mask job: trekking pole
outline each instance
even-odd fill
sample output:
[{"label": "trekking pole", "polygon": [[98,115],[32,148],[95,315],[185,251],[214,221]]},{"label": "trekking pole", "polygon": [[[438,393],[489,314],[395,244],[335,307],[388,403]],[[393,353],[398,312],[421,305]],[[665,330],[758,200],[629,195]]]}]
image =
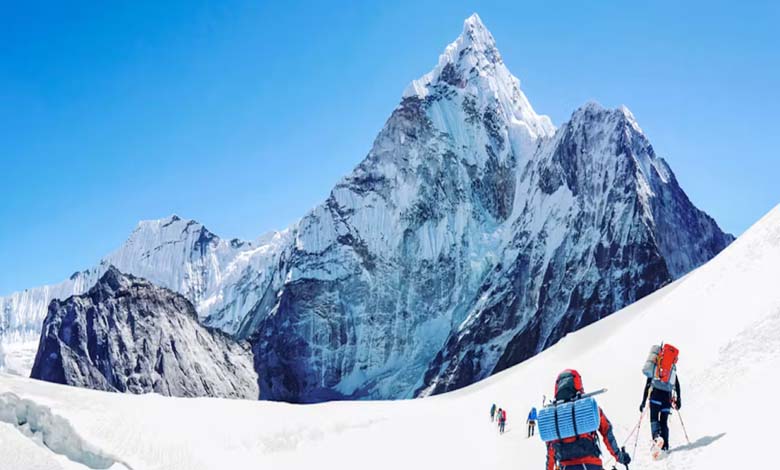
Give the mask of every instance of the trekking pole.
[{"label": "trekking pole", "polygon": [[629,443],[632,437],[636,437],[635,438],[634,452],[635,454],[638,443],[639,434],[641,430],[641,426],[644,416],[646,412],[646,408],[640,413],[640,417],[637,423],[632,429],[632,430],[623,442],[623,446]]},{"label": "trekking pole", "polygon": [[[641,425],[646,410],[643,410],[637,423],[629,434],[624,441],[621,447],[621,451],[625,452],[625,446],[631,439],[631,438],[635,436],[634,454],[636,453],[637,443],[638,445],[639,432],[641,429]],[[616,464],[618,463],[615,458],[615,465],[612,466],[613,470],[616,470]],[[625,467],[628,468],[628,466]]]},{"label": "trekking pole", "polygon": [[691,444],[687,431],[685,427],[684,422],[679,409],[677,409],[677,414],[682,426],[687,443],[689,445]]},{"label": "trekking pole", "polygon": [[641,412],[640,418],[635,438],[635,442],[633,450],[633,455],[636,455],[636,451],[638,447],[638,440],[640,435],[641,429],[641,425],[645,414],[646,408]]}]

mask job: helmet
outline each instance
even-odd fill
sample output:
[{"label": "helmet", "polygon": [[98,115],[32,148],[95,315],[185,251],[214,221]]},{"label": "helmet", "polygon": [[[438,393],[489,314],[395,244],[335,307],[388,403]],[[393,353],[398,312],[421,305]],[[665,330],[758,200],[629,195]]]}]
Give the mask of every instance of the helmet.
[{"label": "helmet", "polygon": [[584,388],[582,384],[582,380],[580,375],[576,370],[568,369],[561,372],[556,379],[555,392],[555,399],[565,401],[574,399],[578,395],[584,393]]}]

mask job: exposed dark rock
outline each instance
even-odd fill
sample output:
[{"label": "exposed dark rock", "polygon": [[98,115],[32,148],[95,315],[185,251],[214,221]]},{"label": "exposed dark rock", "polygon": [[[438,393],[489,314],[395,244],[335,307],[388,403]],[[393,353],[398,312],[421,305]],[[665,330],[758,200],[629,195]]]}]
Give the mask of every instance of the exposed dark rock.
[{"label": "exposed dark rock", "polygon": [[121,273],[112,266],[86,294],[52,301],[45,321],[31,377],[52,382],[107,391],[138,393],[154,392],[165,395],[185,397],[206,396],[256,399],[259,393],[248,345],[241,345],[223,333],[201,326],[191,303],[180,295],[156,286],[145,280]]}]

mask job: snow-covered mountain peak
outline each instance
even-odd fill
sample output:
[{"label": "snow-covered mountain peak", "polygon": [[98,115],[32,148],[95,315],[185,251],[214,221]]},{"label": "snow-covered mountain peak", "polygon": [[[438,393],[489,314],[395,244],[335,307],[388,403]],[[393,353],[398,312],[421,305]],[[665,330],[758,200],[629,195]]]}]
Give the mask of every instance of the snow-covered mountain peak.
[{"label": "snow-covered mountain peak", "polygon": [[[502,59],[492,35],[482,22],[478,15],[474,14],[465,20],[462,32],[458,38],[446,47],[434,69],[410,84],[404,92],[403,99],[419,99],[442,103],[433,107],[434,124],[441,130],[455,136],[458,144],[462,144],[456,134],[462,129],[452,129],[452,122],[446,118],[454,112],[453,106],[457,107],[459,113],[465,111],[476,118],[478,114],[487,114],[505,121],[510,139],[520,153],[531,153],[536,144],[537,139],[552,136],[556,130],[549,117],[537,114],[521,89],[519,80],[511,74]],[[436,119],[444,121],[439,123]]]},{"label": "snow-covered mountain peak", "polygon": [[594,121],[598,120],[617,119],[625,118],[628,116],[633,116],[628,109],[622,106],[614,109],[607,108],[597,101],[591,100],[583,104],[572,113],[571,122],[577,124],[589,124]]},{"label": "snow-covered mountain peak", "polygon": [[598,131],[600,127],[593,127],[594,122],[600,122],[606,125],[619,125],[630,128],[637,133],[644,135],[644,134],[635,117],[628,107],[622,105],[614,109],[610,109],[605,107],[598,102],[592,100],[587,102],[574,111],[570,120],[570,124],[575,126],[588,128],[592,131]]},{"label": "snow-covered mountain peak", "polygon": [[675,177],[665,161],[657,156],[649,140],[645,135],[630,110],[624,106],[613,109],[609,109],[594,101],[590,101],[574,111],[570,120],[561,127],[556,135],[555,144],[568,151],[549,154],[553,159],[561,164],[565,173],[571,173],[572,169],[595,165],[603,170],[606,177],[623,181],[633,181],[641,203],[649,215],[653,210],[651,200],[659,201],[657,197],[674,199],[680,199],[679,190],[676,186],[676,182],[670,187]]},{"label": "snow-covered mountain peak", "polygon": [[176,215],[172,216],[160,219],[140,221],[128,239],[126,243],[152,243],[155,247],[160,243],[173,242],[181,240],[193,234],[202,235],[205,239],[214,240],[220,239],[213,234],[200,223],[192,219],[184,219]]},{"label": "snow-covered mountain peak", "polygon": [[[558,139],[573,139],[577,147],[600,159],[605,158],[612,160],[626,158],[634,159],[642,174],[651,179],[659,177],[666,183],[670,176],[670,171],[662,160],[657,157],[649,141],[629,109],[624,106],[612,109],[606,108],[597,102],[591,101],[574,111],[569,121],[561,126],[557,135]],[[657,167],[654,171],[651,167]]]},{"label": "snow-covered mountain peak", "polygon": [[[30,289],[0,298],[0,326],[4,342],[32,342],[40,330],[40,324],[52,299],[64,299],[72,295],[85,293],[112,264],[123,272],[128,272],[185,295],[197,308],[204,318],[215,313],[226,323],[236,324],[244,309],[249,307],[242,301],[253,302],[251,291],[246,285],[265,280],[263,274],[256,275],[254,269],[265,273],[265,266],[276,262],[289,236],[287,231],[269,233],[253,242],[236,239],[222,240],[197,221],[173,215],[160,219],[141,221],[121,246],[105,257],[95,266],[75,273],[59,284]],[[229,292],[225,292],[225,285],[230,285]],[[231,326],[221,325],[228,331]]]},{"label": "snow-covered mountain peak", "polygon": [[418,96],[423,97],[428,95],[428,87],[439,82],[447,83],[460,88],[465,88],[469,79],[482,74],[492,74],[496,65],[503,64],[502,58],[496,46],[494,38],[484,25],[476,13],[465,20],[462,32],[456,40],[448,45],[440,56],[436,68],[419,79],[412,82],[403,96]]},{"label": "snow-covered mountain peak", "polygon": [[[449,46],[445,52],[451,60],[461,55],[471,54],[472,55],[480,55],[486,59],[491,63],[496,64],[501,63],[502,59],[492,35],[482,22],[478,15],[475,13],[464,21],[463,31],[456,41]],[[448,53],[457,51],[457,55],[453,54]]]}]

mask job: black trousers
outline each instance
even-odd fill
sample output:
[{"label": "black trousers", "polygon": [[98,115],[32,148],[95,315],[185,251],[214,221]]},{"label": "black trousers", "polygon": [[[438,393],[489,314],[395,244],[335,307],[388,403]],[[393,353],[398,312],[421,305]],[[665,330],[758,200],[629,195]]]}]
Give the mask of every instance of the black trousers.
[{"label": "black trousers", "polygon": [[651,400],[650,405],[650,416],[652,436],[654,439],[659,436],[663,437],[664,443],[663,450],[668,450],[669,446],[669,435],[668,420],[671,410],[671,406],[663,403],[659,404]]}]

